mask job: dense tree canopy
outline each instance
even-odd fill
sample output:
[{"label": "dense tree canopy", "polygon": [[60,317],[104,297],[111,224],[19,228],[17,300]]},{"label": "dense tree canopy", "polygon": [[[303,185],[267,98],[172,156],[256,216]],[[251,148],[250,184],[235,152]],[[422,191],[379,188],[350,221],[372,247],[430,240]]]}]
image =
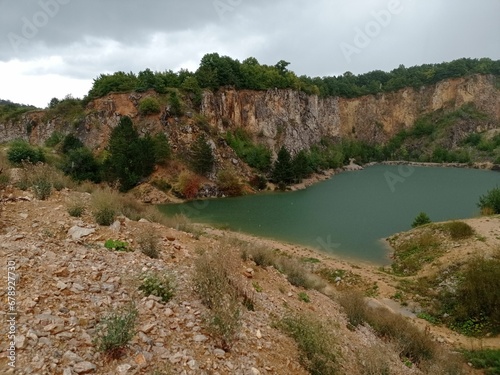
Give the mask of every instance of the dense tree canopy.
[{"label": "dense tree canopy", "polygon": [[325,96],[357,97],[363,95],[394,91],[406,87],[419,87],[435,83],[445,79],[466,76],[472,74],[487,74],[500,75],[500,60],[495,61],[488,58],[476,59],[463,58],[447,63],[421,65],[408,68],[402,65],[388,73],[378,70],[358,75],[347,72],[340,76],[318,77],[298,76],[288,69],[289,62],[281,60],[274,65],[260,64],[256,58],[250,57],[242,61],[226,56],[220,56],[217,52],[204,55],[196,72],[182,70],[175,72],[168,70],[161,72],[153,72],[149,68],[136,74],[120,72],[112,74],[104,74],[95,79],[87,99],[99,98],[111,92],[145,91],[151,89],[164,94],[168,88],[177,88],[198,96],[195,101],[199,102],[200,89],[216,90],[224,86],[230,86],[240,89],[264,90],[271,89],[297,89],[309,94]]}]

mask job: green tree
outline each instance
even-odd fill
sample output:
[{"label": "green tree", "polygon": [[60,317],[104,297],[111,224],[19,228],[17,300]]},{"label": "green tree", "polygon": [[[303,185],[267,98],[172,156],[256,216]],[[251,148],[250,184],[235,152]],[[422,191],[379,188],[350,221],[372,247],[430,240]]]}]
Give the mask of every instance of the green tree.
[{"label": "green tree", "polygon": [[166,164],[170,160],[171,156],[171,150],[170,145],[168,139],[164,133],[157,133],[152,139],[154,146],[154,152],[155,162],[158,164]]},{"label": "green tree", "polygon": [[193,168],[196,172],[200,174],[205,175],[212,171],[215,161],[211,145],[208,142],[205,135],[201,134],[192,145],[190,150],[191,154],[191,164]]},{"label": "green tree", "polygon": [[182,111],[182,107],[181,102],[177,93],[178,92],[172,91],[170,94],[169,98],[170,110],[171,114],[175,116],[182,116],[183,112]]},{"label": "green tree", "polygon": [[105,162],[105,168],[110,179],[119,181],[121,191],[126,191],[132,188],[140,182],[141,178],[149,176],[154,170],[155,157],[154,144],[153,140],[148,136],[140,138],[134,127],[131,119],[125,116],[121,118],[119,125],[112,131],[108,145],[109,155]]},{"label": "green tree", "polygon": [[61,147],[61,151],[63,154],[67,154],[72,150],[73,150],[84,147],[84,145],[82,141],[72,134],[68,134],[63,140]]},{"label": "green tree", "polygon": [[295,156],[292,161],[294,178],[298,181],[300,181],[305,178],[311,175],[312,171],[307,153],[303,150],[300,150]]},{"label": "green tree", "polygon": [[431,223],[431,221],[429,217],[426,213],[422,212],[420,212],[414,220],[412,224],[412,228],[416,228],[416,227]]},{"label": "green tree", "polygon": [[139,112],[143,115],[147,115],[160,113],[161,109],[161,107],[157,99],[153,97],[147,97],[142,99],[141,99],[139,103]]},{"label": "green tree", "polygon": [[277,158],[275,162],[273,167],[272,176],[273,180],[277,183],[289,184],[293,181],[294,177],[294,172],[293,168],[292,159],[289,151],[283,146],[282,146],[278,153]]},{"label": "green tree", "polygon": [[95,158],[91,150],[85,147],[80,147],[82,148],[73,149],[69,151],[61,169],[62,169],[64,173],[68,175],[77,181],[83,181],[88,180],[99,184],[101,177],[100,173],[101,167]]},{"label": "green tree", "polygon": [[39,162],[45,162],[45,157],[43,152],[40,148],[36,148],[32,146],[27,142],[23,140],[17,140],[12,142],[9,148],[7,155],[9,161],[13,164],[17,166],[21,165],[24,162],[32,163],[35,164]]},{"label": "green tree", "polygon": [[494,214],[500,214],[500,188],[497,187],[490,190],[484,195],[480,196],[478,206],[483,212],[487,212],[491,211]]}]

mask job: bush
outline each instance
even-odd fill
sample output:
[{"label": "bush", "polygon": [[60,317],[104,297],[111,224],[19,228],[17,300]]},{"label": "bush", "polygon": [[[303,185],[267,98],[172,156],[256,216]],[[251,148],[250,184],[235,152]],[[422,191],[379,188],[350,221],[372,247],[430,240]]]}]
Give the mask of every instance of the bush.
[{"label": "bush", "polygon": [[471,237],[474,233],[474,231],[472,227],[468,224],[464,222],[458,221],[453,221],[453,222],[445,224],[445,228],[449,233],[453,240],[456,240],[463,239]]},{"label": "bush", "polygon": [[243,187],[238,178],[235,172],[231,170],[220,170],[217,176],[217,185],[219,189],[223,193],[228,196],[238,196],[242,195],[243,191]]},{"label": "bush", "polygon": [[421,269],[423,265],[432,262],[444,252],[440,247],[440,240],[434,233],[427,231],[420,233],[414,237],[405,239],[404,241],[393,246],[395,247],[394,260],[391,266],[393,270],[396,274],[408,276],[414,274]]},{"label": "bush", "polygon": [[488,191],[485,195],[480,196],[478,206],[483,212],[487,210],[491,211],[495,214],[500,214],[500,188],[496,187]]},{"label": "bush", "polygon": [[295,259],[293,259],[282,257],[276,262],[275,266],[279,271],[283,273],[287,276],[287,280],[293,285],[298,287],[302,287],[306,289],[315,289],[319,290],[326,286],[324,282],[310,273],[305,267],[305,266]]},{"label": "bush", "polygon": [[85,205],[83,201],[79,199],[74,198],[68,203],[67,210],[70,216],[75,217],[81,217],[83,214],[85,210]]},{"label": "bush", "polygon": [[310,302],[310,298],[308,294],[304,292],[300,292],[298,295],[298,299],[306,303],[309,303]]},{"label": "bush", "polygon": [[175,284],[174,277],[170,273],[166,272],[161,273],[157,272],[155,273],[151,273],[144,275],[141,286],[139,288],[146,296],[153,295],[159,297],[165,303],[169,301],[174,297],[175,293]]},{"label": "bush", "polygon": [[[229,349],[236,336],[241,324],[241,312],[238,297],[240,293],[237,286],[235,266],[235,262],[234,258],[226,248],[221,251],[216,251],[201,255],[195,262],[195,269],[193,282],[195,290],[200,297],[203,304],[209,308],[209,312],[205,319],[209,330],[217,341],[217,344],[224,349]],[[226,260],[221,263],[221,259]]]},{"label": "bush", "polygon": [[476,327],[469,327],[467,334],[485,334],[491,332],[496,333],[500,332],[500,259],[491,259],[477,258],[468,264],[463,273],[456,290],[456,297],[447,303],[452,307],[449,312],[452,317],[452,324],[460,330],[461,327],[466,328],[472,324]]},{"label": "bush", "polygon": [[184,171],[179,174],[178,181],[176,188],[176,191],[183,197],[187,199],[193,199],[197,197],[200,187],[201,183],[201,179],[198,175],[188,172]]},{"label": "bush", "polygon": [[425,225],[431,223],[431,221],[429,217],[426,213],[422,212],[420,212],[414,220],[412,224],[412,228],[415,228],[419,226]]},{"label": "bush", "polygon": [[98,163],[93,154],[88,148],[81,147],[79,148],[68,151],[67,156],[61,168],[65,174],[70,176],[73,179],[77,181],[83,181],[88,180],[97,183],[99,183],[101,179],[101,165]]},{"label": "bush", "polygon": [[257,169],[262,172],[268,172],[271,168],[271,153],[270,149],[262,145],[254,144],[251,139],[250,134],[239,128],[232,132],[226,133],[225,138],[230,147],[234,150],[237,155],[251,167]]},{"label": "bush", "polygon": [[142,115],[147,115],[160,113],[161,109],[161,108],[160,104],[156,98],[152,97],[147,97],[140,100],[138,110],[139,108],[139,113]]},{"label": "bush", "polygon": [[58,145],[63,139],[64,137],[62,133],[55,131],[50,136],[45,142],[45,146],[48,147],[54,147]]},{"label": "bush", "polygon": [[61,151],[63,154],[67,154],[72,150],[74,150],[85,147],[82,141],[72,134],[69,134],[63,139],[61,147]]},{"label": "bush", "polygon": [[245,260],[249,258],[257,265],[263,267],[273,266],[276,264],[277,258],[274,252],[270,249],[263,246],[256,246],[249,243],[245,245],[247,246],[242,247],[242,258]]},{"label": "bush", "polygon": [[304,314],[290,315],[286,316],[279,321],[278,326],[282,331],[291,337],[296,341],[300,353],[299,360],[303,367],[313,375],[318,375],[335,374],[339,373],[339,367],[337,363],[338,354],[336,349],[336,343],[330,326],[310,316]]},{"label": "bush", "polygon": [[367,312],[367,305],[363,296],[360,292],[350,291],[341,294],[339,301],[340,305],[343,307],[346,314],[349,322],[352,326],[356,327],[364,322],[366,318]]},{"label": "bush", "polygon": [[102,189],[95,191],[92,195],[91,205],[92,207],[92,214],[97,224],[104,226],[109,226],[114,222],[116,215],[119,210],[120,203],[119,196],[115,193],[108,189]]},{"label": "bush", "polygon": [[130,306],[123,311],[117,310],[113,311],[103,318],[96,327],[96,335],[93,342],[99,352],[103,352],[109,356],[110,358],[117,359],[121,357],[126,347],[135,334],[135,326],[138,313],[137,309],[133,306]]},{"label": "bush", "polygon": [[7,154],[9,160],[13,165],[17,166],[21,166],[23,162],[34,164],[41,162],[45,162],[45,157],[42,150],[38,148],[33,147],[27,142],[22,140],[18,140],[11,143],[10,147]]},{"label": "bush", "polygon": [[138,246],[141,252],[151,258],[155,259],[159,258],[160,250],[160,238],[156,231],[152,228],[147,228],[140,233],[137,239]]}]

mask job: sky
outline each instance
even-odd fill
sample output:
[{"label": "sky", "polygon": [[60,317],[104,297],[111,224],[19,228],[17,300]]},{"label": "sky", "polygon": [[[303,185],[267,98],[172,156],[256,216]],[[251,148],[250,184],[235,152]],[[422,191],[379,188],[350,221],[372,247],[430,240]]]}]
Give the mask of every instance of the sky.
[{"label": "sky", "polygon": [[290,62],[289,68],[299,75],[322,76],[340,75],[347,71],[357,74],[375,70],[389,71],[403,64],[407,67],[427,63],[438,63],[464,57],[500,59],[500,0],[200,0],[0,0],[0,98],[44,108],[54,96],[61,99],[68,95],[81,98],[88,93],[94,78],[117,71],[138,72],[147,68],[157,71],[187,69],[194,71],[205,54],[214,52],[241,60],[253,56],[262,64],[274,65],[281,60]]}]

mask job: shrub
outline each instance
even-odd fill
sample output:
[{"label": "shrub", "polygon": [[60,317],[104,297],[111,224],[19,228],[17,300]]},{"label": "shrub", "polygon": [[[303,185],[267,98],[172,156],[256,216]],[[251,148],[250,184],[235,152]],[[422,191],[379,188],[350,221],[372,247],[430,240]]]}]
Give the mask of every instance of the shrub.
[{"label": "shrub", "polygon": [[160,104],[156,98],[152,97],[147,97],[142,99],[141,99],[139,103],[139,111],[141,115],[147,115],[160,113],[161,109]]},{"label": "shrub", "polygon": [[304,302],[308,303],[310,302],[310,298],[308,294],[304,292],[300,292],[298,295],[298,299]]},{"label": "shrub", "polygon": [[263,267],[271,266],[276,265],[277,257],[272,250],[266,247],[262,246],[256,246],[249,243],[242,247],[242,258],[245,260],[249,258],[254,261],[256,265]]},{"label": "shrub", "polygon": [[141,252],[151,258],[156,259],[159,257],[160,251],[160,238],[156,231],[152,228],[147,228],[140,233],[137,240],[138,245]]},{"label": "shrub", "polygon": [[283,257],[279,259],[275,265],[280,272],[284,273],[287,277],[287,279],[292,285],[305,288],[306,289],[315,289],[319,290],[326,286],[324,282],[310,273],[305,267],[305,266],[295,259],[291,259]]},{"label": "shrub", "polygon": [[411,238],[406,239],[395,246],[394,260],[391,266],[394,272],[401,275],[410,275],[414,274],[421,269],[423,265],[431,262],[443,253],[442,249],[439,248],[440,244],[439,238],[431,232],[425,231]]},{"label": "shrub", "polygon": [[95,158],[92,152],[87,148],[82,147],[68,151],[67,156],[64,161],[61,168],[65,174],[77,181],[83,181],[88,180],[97,183],[99,183],[101,179],[101,166]]},{"label": "shrub", "polygon": [[121,357],[126,347],[135,334],[135,326],[138,313],[137,309],[133,306],[130,306],[123,310],[114,310],[102,319],[96,327],[96,335],[93,342],[99,352],[103,352],[113,359],[117,359]]},{"label": "shrub", "polygon": [[339,299],[339,304],[343,307],[346,314],[349,322],[352,326],[356,327],[364,322],[366,318],[367,312],[367,306],[365,300],[363,296],[360,292],[354,291],[351,291],[342,293]]},{"label": "shrub", "polygon": [[449,301],[442,301],[451,306],[451,311],[448,311],[452,317],[452,325],[469,334],[485,334],[491,331],[495,333],[500,332],[500,259],[491,259],[477,258],[470,262],[466,267],[456,289],[456,296]]},{"label": "shrub", "polygon": [[337,362],[338,354],[336,348],[336,343],[330,326],[310,316],[304,314],[290,315],[284,317],[279,321],[278,326],[282,331],[291,337],[296,341],[300,353],[299,360],[302,365],[310,374],[315,375],[335,374],[339,373],[339,368]]},{"label": "shrub", "polygon": [[485,369],[485,375],[500,375],[500,350],[496,349],[482,349],[484,350],[468,351],[464,351],[464,356],[467,362],[472,364],[475,369]]},{"label": "shrub", "polygon": [[138,289],[143,292],[146,296],[153,295],[161,298],[161,300],[165,303],[169,301],[174,297],[175,293],[175,282],[174,278],[170,273],[166,272],[158,272],[154,273],[151,273],[144,275],[142,282]]},{"label": "shrub", "polygon": [[412,228],[416,228],[416,227],[431,223],[431,221],[429,217],[426,213],[422,212],[420,212],[414,220],[412,224]]},{"label": "shrub", "polygon": [[45,142],[45,146],[48,147],[54,147],[58,145],[63,139],[64,137],[62,133],[55,131],[50,136]]},{"label": "shrub", "polygon": [[45,157],[42,150],[38,148],[33,147],[27,142],[22,140],[18,140],[11,143],[10,147],[7,154],[9,160],[12,164],[17,166],[21,166],[23,162],[35,164],[45,161]]},{"label": "shrub", "polygon": [[[195,290],[200,297],[203,304],[209,308],[209,312],[205,319],[209,330],[223,349],[229,349],[241,325],[241,312],[238,297],[241,294],[237,287],[235,267],[235,262],[234,258],[226,248],[221,251],[216,251],[201,255],[195,262],[195,269],[193,282]],[[226,260],[223,262],[219,261],[222,259]]]},{"label": "shrub", "polygon": [[81,217],[83,214],[85,210],[85,205],[83,201],[79,199],[74,198],[68,203],[67,210],[70,216],[75,217]]},{"label": "shrub", "polygon": [[500,188],[497,187],[490,190],[484,195],[480,196],[478,206],[483,212],[486,210],[491,211],[495,214],[500,214]]},{"label": "shrub", "polygon": [[68,134],[63,140],[61,146],[61,151],[63,154],[67,154],[72,150],[74,150],[85,147],[82,141],[72,134]]},{"label": "shrub", "polygon": [[220,170],[217,176],[217,185],[219,189],[223,193],[228,196],[240,196],[243,192],[243,188],[235,172],[231,170]]},{"label": "shrub", "polygon": [[91,205],[92,207],[92,214],[97,224],[107,226],[111,225],[114,221],[116,215],[119,210],[119,196],[115,193],[108,189],[102,189],[95,191],[92,195]]},{"label": "shrub", "polygon": [[238,128],[233,132],[226,133],[225,138],[230,147],[235,151],[237,155],[251,167],[263,172],[268,172],[271,168],[271,153],[270,149],[262,145],[254,144],[251,139],[250,135],[242,129]]},{"label": "shrub", "polygon": [[183,197],[187,199],[192,199],[197,197],[200,187],[201,183],[201,179],[198,175],[185,171],[184,171],[179,175],[177,184],[176,189],[180,194]]},{"label": "shrub", "polygon": [[445,228],[449,233],[452,238],[452,239],[456,240],[463,239],[471,237],[474,233],[474,231],[472,227],[468,224],[464,222],[458,221],[453,221],[453,222],[445,224]]}]

